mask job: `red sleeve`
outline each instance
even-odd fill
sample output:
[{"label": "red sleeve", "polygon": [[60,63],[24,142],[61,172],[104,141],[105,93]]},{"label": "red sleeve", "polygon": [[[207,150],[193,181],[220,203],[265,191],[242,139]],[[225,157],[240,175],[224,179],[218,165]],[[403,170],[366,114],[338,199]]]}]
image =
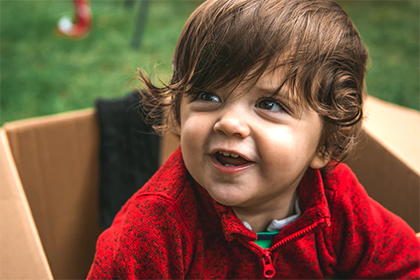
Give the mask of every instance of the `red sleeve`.
[{"label": "red sleeve", "polygon": [[419,279],[420,273],[420,243],[413,230],[399,217],[388,211],[378,203],[369,197],[354,175],[346,165],[339,165],[330,179],[330,183],[335,181],[335,194],[331,204],[332,226],[330,230],[332,244],[337,260],[335,268],[337,274],[349,278],[362,278],[367,279],[371,278],[390,279]]},{"label": "red sleeve", "polygon": [[183,279],[187,270],[183,256],[183,252],[188,244],[177,214],[178,212],[171,203],[160,197],[143,195],[139,198],[126,204],[115,219],[111,227],[102,233],[98,240],[95,258],[87,278],[88,279]]}]

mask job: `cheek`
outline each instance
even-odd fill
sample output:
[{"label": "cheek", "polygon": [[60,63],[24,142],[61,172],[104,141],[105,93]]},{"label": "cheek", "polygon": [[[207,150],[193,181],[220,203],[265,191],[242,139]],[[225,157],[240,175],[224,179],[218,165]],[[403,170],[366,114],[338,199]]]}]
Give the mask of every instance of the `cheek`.
[{"label": "cheek", "polygon": [[268,154],[272,153],[277,155],[282,154],[285,156],[291,154],[293,154],[296,149],[299,149],[301,144],[298,138],[299,138],[290,128],[285,127],[278,129],[267,129],[263,131],[259,138],[259,147],[260,151]]},{"label": "cheek", "polygon": [[189,171],[193,176],[196,179],[194,166],[198,166],[198,158],[197,156],[199,148],[198,141],[194,141],[194,132],[193,127],[189,121],[187,121],[182,123],[181,127],[180,142],[181,149],[185,165]]},{"label": "cheek", "polygon": [[308,157],[311,153],[312,147],[307,146],[308,142],[304,135],[301,135],[293,131],[288,131],[287,129],[278,131],[271,132],[265,131],[267,132],[261,136],[259,143],[259,150],[261,154],[261,157],[265,159],[265,167],[269,169],[272,173],[273,170],[277,172],[280,170],[285,170],[285,171],[293,169],[298,166],[305,165]]},{"label": "cheek", "polygon": [[187,169],[191,175],[199,184],[204,185],[205,181],[203,178],[205,173],[203,169],[205,165],[205,155],[208,150],[206,145],[208,137],[207,136],[206,127],[202,121],[198,118],[191,116],[187,118],[182,120],[181,127],[181,133],[180,142],[183,158]]},{"label": "cheek", "polygon": [[181,149],[185,152],[187,156],[193,157],[198,151],[203,149],[205,144],[208,127],[204,119],[193,115],[188,115],[184,114],[182,118],[180,135],[180,139]]},{"label": "cheek", "polygon": [[180,137],[180,143],[182,150],[186,152],[191,148],[194,148],[191,146],[194,146],[194,141],[192,141],[194,134],[194,130],[192,129],[193,127],[190,122],[186,121],[188,122],[183,122],[181,126]]}]

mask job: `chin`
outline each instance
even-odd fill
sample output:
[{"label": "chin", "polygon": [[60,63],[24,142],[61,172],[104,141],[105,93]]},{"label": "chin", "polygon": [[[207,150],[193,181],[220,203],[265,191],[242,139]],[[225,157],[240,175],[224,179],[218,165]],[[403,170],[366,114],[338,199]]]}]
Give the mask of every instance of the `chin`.
[{"label": "chin", "polygon": [[223,205],[228,206],[232,206],[230,207],[241,205],[243,201],[243,198],[239,196],[238,195],[238,190],[237,190],[233,192],[226,192],[222,193],[216,192],[212,192],[208,190],[207,190],[211,197],[217,202]]}]

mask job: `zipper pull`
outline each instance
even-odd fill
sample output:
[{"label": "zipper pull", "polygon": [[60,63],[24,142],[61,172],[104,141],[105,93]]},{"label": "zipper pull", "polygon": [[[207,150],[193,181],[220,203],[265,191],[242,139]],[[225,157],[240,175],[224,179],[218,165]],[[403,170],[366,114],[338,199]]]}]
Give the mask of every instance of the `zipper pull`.
[{"label": "zipper pull", "polygon": [[266,250],[265,249],[264,256],[262,259],[264,270],[264,276],[267,278],[272,278],[275,274],[276,272],[273,266],[272,262],[271,255],[270,251]]}]

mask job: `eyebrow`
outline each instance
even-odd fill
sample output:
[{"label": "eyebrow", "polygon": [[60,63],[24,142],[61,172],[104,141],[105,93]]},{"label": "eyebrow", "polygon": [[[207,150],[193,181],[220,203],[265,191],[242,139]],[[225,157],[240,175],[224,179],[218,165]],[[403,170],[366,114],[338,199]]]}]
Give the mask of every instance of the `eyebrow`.
[{"label": "eyebrow", "polygon": [[283,87],[279,87],[275,88],[271,87],[263,87],[256,85],[255,84],[254,88],[259,91],[266,93],[274,97],[279,97],[284,98],[289,100],[290,94],[287,93],[287,89],[286,89]]}]

